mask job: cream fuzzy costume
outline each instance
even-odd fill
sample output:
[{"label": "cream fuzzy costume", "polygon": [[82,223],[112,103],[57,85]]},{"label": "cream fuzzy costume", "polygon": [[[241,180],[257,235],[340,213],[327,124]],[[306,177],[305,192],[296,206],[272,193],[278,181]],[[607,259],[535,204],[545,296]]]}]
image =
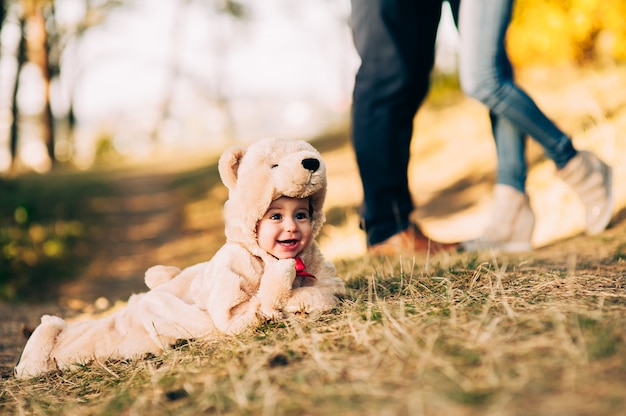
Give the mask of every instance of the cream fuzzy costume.
[{"label": "cream fuzzy costume", "polygon": [[145,278],[149,291],[131,296],[124,308],[102,319],[67,323],[59,317],[45,315],[27,342],[15,371],[16,377],[23,378],[36,376],[58,368],[63,369],[95,360],[140,358],[147,353],[159,353],[180,339],[209,339],[220,336],[236,334],[265,320],[279,318],[286,312],[307,313],[332,309],[337,305],[336,295],[344,294],[345,288],[333,265],[325,260],[314,240],[299,256],[308,273],[296,276],[296,259],[278,260],[259,247],[256,236],[256,226],[274,199],[283,196],[310,199],[313,238],[318,235],[325,220],[322,210],[326,192],[326,167],[319,153],[305,141],[272,138],[259,141],[246,148],[234,146],[226,150],[220,158],[218,167],[221,178],[230,193],[224,208],[226,243],[210,261],[194,265],[182,270],[169,266],[155,266],[147,270]]}]

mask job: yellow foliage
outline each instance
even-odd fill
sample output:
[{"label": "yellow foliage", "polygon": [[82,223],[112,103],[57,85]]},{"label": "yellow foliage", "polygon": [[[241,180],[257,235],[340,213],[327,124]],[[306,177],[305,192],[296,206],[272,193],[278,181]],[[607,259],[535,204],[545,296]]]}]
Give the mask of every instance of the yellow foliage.
[{"label": "yellow foliage", "polygon": [[626,0],[518,0],[515,4],[513,20],[509,29],[507,41],[510,58],[515,66],[526,66],[565,63],[583,63],[600,61],[604,63],[626,61],[626,26],[624,22],[626,14]]}]

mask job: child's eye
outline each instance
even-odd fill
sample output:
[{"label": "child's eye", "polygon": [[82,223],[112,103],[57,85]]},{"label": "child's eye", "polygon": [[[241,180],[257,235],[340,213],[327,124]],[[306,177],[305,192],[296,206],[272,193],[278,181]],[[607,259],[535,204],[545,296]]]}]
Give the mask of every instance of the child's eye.
[{"label": "child's eye", "polygon": [[269,218],[273,220],[280,220],[282,218],[281,214],[272,214]]},{"label": "child's eye", "polygon": [[300,220],[304,219],[308,219],[308,214],[303,212],[301,213],[297,213],[295,217],[296,217],[296,219]]}]

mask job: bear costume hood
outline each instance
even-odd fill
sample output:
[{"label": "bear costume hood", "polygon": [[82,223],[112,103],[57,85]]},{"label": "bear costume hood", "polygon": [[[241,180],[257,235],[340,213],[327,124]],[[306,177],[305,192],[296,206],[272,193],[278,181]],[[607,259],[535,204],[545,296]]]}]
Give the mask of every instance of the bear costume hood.
[{"label": "bear costume hood", "polygon": [[277,138],[270,138],[257,141],[246,148],[239,146],[232,146],[225,150],[219,160],[218,167],[221,179],[229,191],[229,197],[224,206],[225,235],[228,243],[236,243],[248,248],[255,255],[265,258],[268,254],[258,246],[256,231],[258,221],[262,218],[272,202],[282,196],[300,198],[309,198],[312,213],[311,218],[313,239],[318,235],[325,221],[323,209],[327,185],[326,166],[317,150],[306,141]]}]

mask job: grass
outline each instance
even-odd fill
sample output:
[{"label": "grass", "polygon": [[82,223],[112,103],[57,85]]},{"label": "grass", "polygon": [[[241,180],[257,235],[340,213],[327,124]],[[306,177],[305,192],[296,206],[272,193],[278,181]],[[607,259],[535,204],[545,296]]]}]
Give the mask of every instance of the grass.
[{"label": "grass", "polygon": [[570,271],[533,264],[529,259],[511,258],[496,259],[472,255],[457,254],[433,258],[427,266],[423,259],[364,259],[338,264],[341,274],[347,277],[349,293],[336,311],[312,318],[289,317],[283,321],[266,323],[236,337],[202,343],[194,341],[184,342],[160,355],[132,362],[93,363],[80,369],[24,381],[4,380],[0,397],[0,412],[8,414],[34,414],[113,415],[123,414],[324,415],[433,414],[572,415],[617,414],[626,410],[626,313],[625,276],[605,276],[596,269]]}]

